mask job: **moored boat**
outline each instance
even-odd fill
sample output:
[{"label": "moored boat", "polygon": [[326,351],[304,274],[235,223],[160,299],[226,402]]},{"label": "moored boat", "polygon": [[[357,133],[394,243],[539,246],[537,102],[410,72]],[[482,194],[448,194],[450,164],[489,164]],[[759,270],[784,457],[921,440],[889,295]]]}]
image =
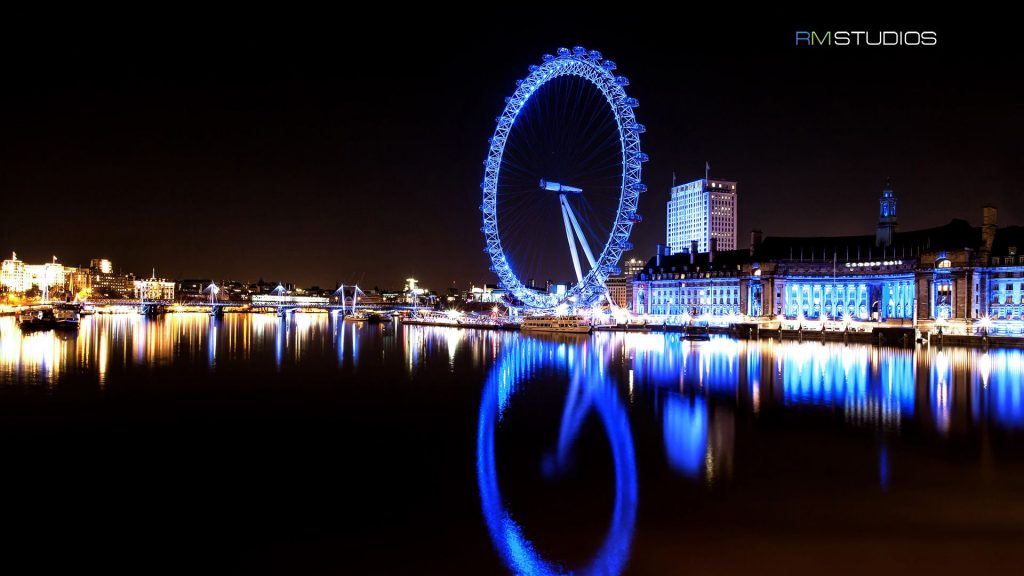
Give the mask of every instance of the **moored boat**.
[{"label": "moored boat", "polygon": [[532,317],[524,317],[520,325],[520,330],[525,332],[581,333],[589,333],[592,328],[589,319],[579,316],[536,316]]},{"label": "moored boat", "polygon": [[684,332],[684,338],[693,341],[703,341],[710,340],[710,334],[709,329],[705,326],[687,326]]},{"label": "moored boat", "polygon": [[65,329],[77,329],[80,324],[81,305],[74,303],[63,303],[57,304],[53,307],[53,323],[56,328]]},{"label": "moored boat", "polygon": [[35,306],[18,311],[16,318],[19,328],[24,331],[31,330],[40,330],[53,328],[55,324],[53,307],[48,306]]}]

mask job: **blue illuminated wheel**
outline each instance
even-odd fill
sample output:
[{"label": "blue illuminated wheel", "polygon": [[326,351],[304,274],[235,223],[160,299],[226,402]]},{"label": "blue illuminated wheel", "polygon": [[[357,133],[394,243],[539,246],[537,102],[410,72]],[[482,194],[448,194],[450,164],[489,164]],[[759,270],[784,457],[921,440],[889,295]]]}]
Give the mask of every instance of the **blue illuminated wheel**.
[{"label": "blue illuminated wheel", "polygon": [[648,158],[640,148],[640,135],[646,128],[636,122],[634,111],[639,102],[626,94],[627,78],[615,75],[616,64],[595,51],[579,47],[558,49],[557,56],[545,55],[541,64],[529,66],[529,76],[519,81],[498,119],[484,166],[482,228],[492,269],[502,286],[527,309],[552,309],[562,305],[591,306],[606,292],[605,283],[609,275],[621,273],[617,265],[624,251],[632,249],[629,238],[633,224],[641,220],[637,212],[638,195],[647,189],[641,181],[641,166]]}]

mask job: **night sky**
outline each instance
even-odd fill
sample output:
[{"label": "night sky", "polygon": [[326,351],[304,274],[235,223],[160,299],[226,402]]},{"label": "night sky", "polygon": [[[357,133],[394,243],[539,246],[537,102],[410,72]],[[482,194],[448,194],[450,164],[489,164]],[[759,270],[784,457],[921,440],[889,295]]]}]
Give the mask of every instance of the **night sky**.
[{"label": "night sky", "polygon": [[[258,18],[141,17],[131,26],[100,21],[89,26],[7,22],[12,27],[0,42],[3,87],[0,91],[0,251],[35,263],[57,257],[72,266],[106,256],[122,271],[176,278],[262,279],[331,286],[338,282],[397,287],[411,275],[435,289],[493,281],[479,229],[482,161],[505,96],[543,54],[578,44],[604,52],[632,82],[628,92],[640,100],[637,117],[649,127],[641,142],[651,157],[643,176],[650,189],[640,200],[645,221],[633,230],[638,256],[647,257],[664,237],[665,203],[674,171],[680,182],[703,176],[704,161],[711,161],[711,176],[739,181],[739,240],[746,247],[750,228],[761,228],[768,236],[872,233],[882,184],[891,175],[900,203],[901,229],[934,226],[959,216],[978,224],[983,204],[998,205],[1001,224],[1024,224],[1024,105],[1020,58],[1013,36],[966,22],[757,19],[758,25],[736,25],[728,14],[676,18],[638,11],[633,21],[546,12],[513,17],[474,15],[475,23],[428,26],[445,15],[425,13],[354,20],[312,13]],[[931,29],[939,32],[938,48],[794,47],[794,30]]]}]

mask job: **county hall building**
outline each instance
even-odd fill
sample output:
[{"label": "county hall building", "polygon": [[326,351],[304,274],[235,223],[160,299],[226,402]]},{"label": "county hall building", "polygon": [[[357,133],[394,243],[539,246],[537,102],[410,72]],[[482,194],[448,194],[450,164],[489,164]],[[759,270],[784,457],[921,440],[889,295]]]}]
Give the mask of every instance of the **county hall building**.
[{"label": "county hall building", "polygon": [[879,216],[874,235],[831,237],[765,237],[753,230],[748,250],[718,250],[718,239],[710,237],[707,251],[700,250],[692,240],[689,249],[659,246],[657,254],[634,276],[632,302],[634,313],[664,317],[668,321],[690,318],[738,317],[868,321],[873,320],[896,324],[923,323],[971,324],[984,318],[997,332],[1020,333],[1024,330],[1024,252],[1024,228],[1017,226],[998,228],[996,208],[985,206],[980,228],[958,218],[940,227],[911,231],[897,230],[897,199],[888,181],[879,200]]}]

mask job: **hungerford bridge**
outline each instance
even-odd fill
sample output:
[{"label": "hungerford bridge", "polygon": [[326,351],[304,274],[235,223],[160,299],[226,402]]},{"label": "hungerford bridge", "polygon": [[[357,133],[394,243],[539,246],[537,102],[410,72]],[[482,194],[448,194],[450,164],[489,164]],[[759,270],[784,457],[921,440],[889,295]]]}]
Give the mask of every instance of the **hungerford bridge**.
[{"label": "hungerford bridge", "polygon": [[351,287],[351,298],[345,295],[345,288],[344,284],[334,292],[334,298],[310,296],[288,296],[284,287],[279,285],[268,295],[254,295],[249,302],[230,302],[222,301],[216,298],[221,289],[212,283],[202,291],[211,295],[208,300],[201,300],[178,302],[168,300],[139,298],[134,299],[87,301],[83,304],[137,309],[141,313],[151,316],[182,309],[197,310],[208,310],[212,316],[222,316],[226,311],[241,312],[276,312],[280,317],[299,310],[321,310],[331,312],[356,313],[357,307],[362,310],[403,309],[415,309],[416,305],[376,304],[360,304],[358,300],[360,295],[365,297],[365,293],[357,286]]}]

